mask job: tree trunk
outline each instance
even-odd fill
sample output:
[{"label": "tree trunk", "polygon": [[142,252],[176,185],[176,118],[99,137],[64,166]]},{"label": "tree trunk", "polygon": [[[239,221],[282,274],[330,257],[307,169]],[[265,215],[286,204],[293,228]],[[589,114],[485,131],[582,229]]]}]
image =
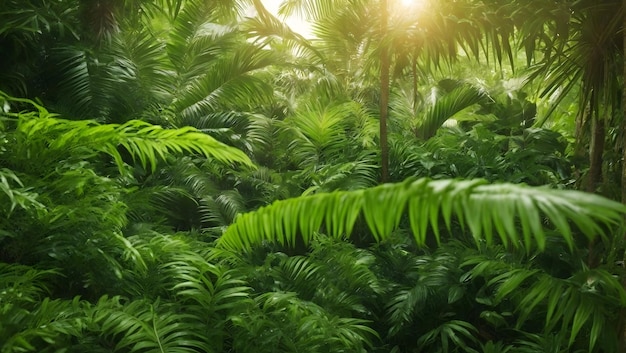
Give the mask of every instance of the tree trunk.
[{"label": "tree trunk", "polygon": [[[390,83],[389,71],[390,67],[389,48],[386,47],[385,40],[383,39],[380,62],[381,60],[380,95],[380,131],[381,165],[381,182],[385,182],[389,181],[389,150],[387,138],[388,103],[389,99]],[[388,19],[388,0],[381,0],[381,35],[385,37],[388,31],[387,27]]]},{"label": "tree trunk", "polygon": [[419,98],[418,87],[417,66],[417,57],[414,55],[412,58],[412,64],[413,86],[413,107],[412,105],[414,115],[417,114],[417,109]]},{"label": "tree trunk", "polygon": [[585,148],[586,144],[585,139],[586,135],[585,130],[588,123],[588,119],[590,115],[589,104],[583,108],[585,109],[580,109],[576,117],[575,136],[574,157],[580,160],[584,159],[586,155]]},{"label": "tree trunk", "polygon": [[[606,131],[605,126],[605,120],[599,116],[598,111],[591,110],[592,118],[592,128],[589,152],[590,165],[587,177],[587,181],[586,192],[595,193],[603,179],[602,177],[603,157]],[[601,257],[596,246],[597,242],[597,239],[593,239],[588,246],[588,250],[587,265],[591,268],[596,268],[600,263]]]},{"label": "tree trunk", "polygon": [[592,132],[590,146],[590,163],[586,191],[593,193],[596,191],[602,179],[602,169],[605,138],[605,122],[603,118],[601,118],[597,112],[592,112]]},{"label": "tree trunk", "polygon": [[[604,141],[606,137],[606,132],[604,118],[602,118],[597,110],[591,109],[591,140],[589,143],[589,171],[587,174],[587,183],[585,191],[595,193],[602,180],[602,169],[604,150]],[[587,258],[587,265],[590,268],[596,268],[600,263],[600,255],[596,247],[597,239],[593,239],[589,244]]]}]

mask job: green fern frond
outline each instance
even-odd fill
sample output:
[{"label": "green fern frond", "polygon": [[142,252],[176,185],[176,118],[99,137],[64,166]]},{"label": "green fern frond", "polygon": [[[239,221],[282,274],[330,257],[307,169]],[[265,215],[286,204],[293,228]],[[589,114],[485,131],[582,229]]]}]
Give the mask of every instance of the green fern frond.
[{"label": "green fern frond", "polygon": [[0,314],[9,307],[21,303],[27,303],[31,304],[37,302],[42,299],[44,295],[48,293],[48,289],[44,281],[47,277],[58,273],[53,270],[37,270],[31,267],[25,265],[0,263]]},{"label": "green fern frond", "polygon": [[222,56],[203,68],[204,73],[186,82],[184,87],[177,97],[173,104],[173,109],[184,119],[197,119],[209,114],[213,114],[217,111],[232,110],[236,108],[266,103],[272,96],[273,92],[271,86],[261,77],[255,73],[274,63],[276,59],[272,52],[248,44],[240,45],[229,53],[222,53]]},{"label": "green fern frond", "polygon": [[244,197],[236,190],[229,190],[221,192],[217,195],[210,197],[206,197],[201,200],[199,209],[201,221],[212,226],[217,226],[224,227],[232,223],[238,214],[242,213],[246,210]]},{"label": "green fern frond", "polygon": [[396,290],[387,305],[386,311],[391,325],[390,334],[394,335],[402,330],[405,325],[415,320],[425,320],[433,314],[432,308],[447,307],[460,299],[464,293],[464,288],[459,285],[459,257],[450,253],[450,249],[442,246],[435,254],[410,257],[411,265],[403,274],[411,283],[407,286],[403,286]]},{"label": "green fern frond", "polygon": [[249,311],[233,317],[232,320],[237,330],[235,334],[235,347],[251,349],[250,342],[255,342],[254,350],[260,352],[293,351],[312,353],[321,351],[336,352],[349,350],[354,351],[360,351],[367,346],[371,346],[371,337],[377,337],[376,332],[367,326],[367,322],[361,319],[340,317],[328,312],[321,307],[313,303],[299,299],[295,293],[269,292],[258,296],[255,300],[258,309]]},{"label": "green fern frond", "polygon": [[486,96],[483,92],[475,87],[468,85],[461,85],[450,92],[437,99],[427,110],[425,115],[420,121],[416,129],[421,138],[427,139],[433,136],[446,120],[453,118],[455,114],[484,100]]},{"label": "green fern frond", "polygon": [[6,195],[9,201],[10,206],[7,211],[7,216],[13,212],[18,205],[23,209],[35,209],[44,210],[45,206],[37,200],[37,193],[33,192],[28,188],[25,188],[24,185],[18,176],[11,170],[7,168],[0,168],[0,191]]},{"label": "green fern frond", "polygon": [[93,309],[94,322],[101,327],[102,336],[114,339],[116,343],[115,350],[129,349],[134,352],[151,353],[171,353],[214,352],[211,344],[202,333],[204,325],[200,316],[193,313],[180,313],[177,307],[173,304],[165,304],[157,301],[153,303],[143,300],[137,300],[123,305],[117,297],[111,298],[103,297]]},{"label": "green fern frond", "polygon": [[[564,328],[569,328],[568,346],[572,345],[585,327],[590,331],[584,335],[589,335],[589,351],[593,351],[596,344],[601,343],[602,333],[605,329],[605,320],[621,305],[626,304],[626,293],[617,279],[610,273],[603,269],[597,269],[578,272],[568,279],[559,279],[535,270],[516,269],[504,273],[488,282],[492,285],[497,284],[496,300],[518,297],[520,314],[518,325],[522,324],[530,315],[536,315],[540,308],[545,309],[545,332],[550,332],[559,324]],[[523,286],[528,288],[521,293],[513,294]]]},{"label": "green fern frond", "polygon": [[433,346],[440,347],[441,351],[445,353],[454,351],[452,347],[464,347],[464,350],[469,353],[478,353],[476,350],[472,349],[468,342],[477,342],[476,335],[478,330],[470,323],[460,320],[451,320],[444,323],[423,335],[419,338],[417,343],[420,348],[432,347]]},{"label": "green fern frond", "polygon": [[154,172],[158,161],[164,160],[167,154],[185,152],[198,153],[208,158],[214,158],[219,161],[227,163],[238,162],[252,167],[252,163],[246,155],[241,151],[223,144],[191,127],[187,127],[179,129],[167,129],[137,120],[132,120],[122,125],[114,124],[101,124],[91,121],[72,121],[56,118],[24,118],[19,120],[18,130],[25,139],[24,144],[46,144],[48,148],[47,154],[54,152],[86,148],[92,151],[99,151],[109,154],[116,162],[120,171],[124,171],[124,161],[118,147],[123,147],[146,168],[150,166]]},{"label": "green fern frond", "polygon": [[[17,118],[17,139],[27,158],[36,157],[44,163],[53,163],[61,158],[60,151],[79,152],[82,157],[90,157],[96,152],[108,153],[115,161],[120,171],[125,170],[123,156],[118,149],[122,147],[146,168],[150,165],[154,172],[158,160],[164,160],[167,155],[173,153],[196,153],[226,163],[241,163],[248,166],[254,166],[249,158],[240,150],[230,147],[191,127],[176,129],[165,129],[159,126],[136,120],[129,121],[124,124],[100,124],[92,120],[73,121],[61,119],[50,113],[42,106],[32,101],[10,97],[0,91],[0,95],[10,101],[27,103],[37,109],[39,113],[8,113],[10,117]],[[38,156],[31,156],[35,147],[39,147]]]},{"label": "green fern frond", "polygon": [[575,225],[589,240],[606,233],[603,227],[619,224],[626,209],[624,205],[598,196],[575,191],[557,190],[510,184],[488,184],[482,180],[440,180],[418,179],[396,184],[387,184],[364,190],[335,192],[279,201],[271,205],[238,217],[218,242],[218,246],[235,249],[245,249],[265,241],[275,242],[285,245],[294,245],[299,235],[306,244],[324,223],[327,235],[334,237],[350,235],[357,219],[361,214],[377,241],[385,239],[397,228],[403,215],[407,213],[416,243],[421,246],[426,243],[429,225],[438,241],[439,236],[440,218],[449,228],[453,217],[457,218],[463,226],[469,229],[476,242],[485,241],[492,244],[496,235],[504,244],[531,249],[536,245],[540,250],[545,247],[546,238],[543,228],[543,218],[548,219],[572,248],[574,243],[571,224]]},{"label": "green fern frond", "polygon": [[14,310],[3,312],[0,321],[0,337],[1,341],[0,348],[1,352],[51,352],[55,349],[59,349],[70,346],[72,340],[81,336],[86,323],[84,316],[84,307],[78,297],[71,300],[52,300],[46,297],[28,309],[22,308],[18,311]]}]

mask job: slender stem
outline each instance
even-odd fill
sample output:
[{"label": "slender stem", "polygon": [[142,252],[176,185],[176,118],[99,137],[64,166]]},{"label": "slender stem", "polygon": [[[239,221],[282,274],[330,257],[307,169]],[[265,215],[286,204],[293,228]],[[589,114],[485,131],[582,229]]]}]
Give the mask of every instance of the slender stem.
[{"label": "slender stem", "polygon": [[380,58],[381,64],[380,91],[380,137],[381,159],[381,182],[385,182],[389,181],[389,150],[387,137],[387,128],[390,78],[389,74],[390,68],[389,48],[387,46],[385,36],[386,38],[388,23],[388,0],[381,0],[381,32],[383,37]]},{"label": "slender stem", "polygon": [[605,121],[603,117],[602,118],[597,110],[591,109],[592,118],[592,129],[590,147],[590,165],[588,175],[587,191],[592,193],[596,192],[602,180],[602,170],[604,146],[606,135]]},{"label": "slender stem", "polygon": [[413,86],[413,114],[417,114],[417,107],[419,98],[418,87],[417,66],[417,57],[415,53],[412,57],[412,64]]}]

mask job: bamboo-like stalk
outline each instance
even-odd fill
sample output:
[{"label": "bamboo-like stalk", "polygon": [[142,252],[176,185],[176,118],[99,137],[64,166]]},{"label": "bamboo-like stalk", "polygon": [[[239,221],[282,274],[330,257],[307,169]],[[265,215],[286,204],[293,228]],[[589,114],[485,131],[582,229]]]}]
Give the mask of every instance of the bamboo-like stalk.
[{"label": "bamboo-like stalk", "polygon": [[[390,77],[389,75],[390,67],[389,49],[384,43],[381,52],[380,91],[380,126],[379,130],[380,136],[381,162],[381,182],[385,182],[389,181],[389,150],[387,136],[387,125],[389,105]],[[388,0],[381,0],[381,32],[384,37],[387,33],[388,29]],[[383,44],[385,41],[383,38]]]}]

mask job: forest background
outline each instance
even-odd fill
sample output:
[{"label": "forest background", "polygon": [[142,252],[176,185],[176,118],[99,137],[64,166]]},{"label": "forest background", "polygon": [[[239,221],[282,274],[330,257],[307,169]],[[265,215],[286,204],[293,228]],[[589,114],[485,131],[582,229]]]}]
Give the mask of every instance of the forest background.
[{"label": "forest background", "polygon": [[[626,212],[626,88],[626,1],[558,0],[288,0],[280,3],[278,18],[256,0],[0,0],[0,353],[9,352],[563,352],[625,352],[626,302],[624,263],[624,216]],[[312,31],[305,36],[289,28],[286,18],[307,20]]]}]

